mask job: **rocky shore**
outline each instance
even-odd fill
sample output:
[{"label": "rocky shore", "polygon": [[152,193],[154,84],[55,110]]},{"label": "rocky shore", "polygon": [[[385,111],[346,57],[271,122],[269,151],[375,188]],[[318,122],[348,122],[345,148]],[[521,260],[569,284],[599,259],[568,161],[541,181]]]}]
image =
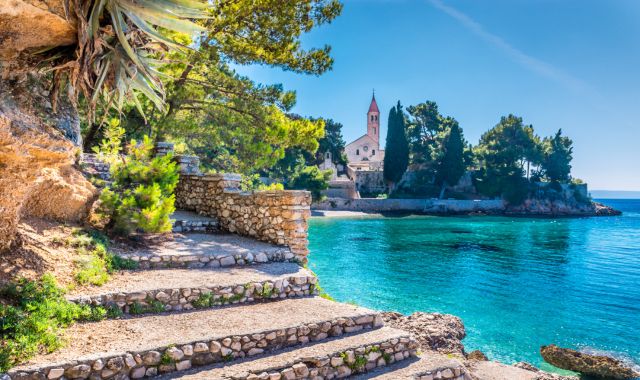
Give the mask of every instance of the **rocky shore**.
[{"label": "rocky shore", "polygon": [[382,317],[386,325],[410,332],[423,351],[427,351],[433,354],[445,354],[449,358],[457,360],[473,380],[495,380],[499,379],[510,380],[577,380],[577,377],[557,375],[543,371],[528,363],[521,362],[510,365],[488,360],[481,351],[466,352],[462,340],[466,335],[464,324],[460,318],[452,315],[436,313],[427,313],[417,312],[410,315],[405,315],[395,312],[383,312]]},{"label": "rocky shore", "polygon": [[370,198],[354,199],[346,199],[331,198],[311,204],[312,216],[339,217],[352,217],[392,215],[436,215],[440,216],[461,215],[497,215],[531,217],[575,217],[614,216],[621,215],[621,212],[599,202],[581,203],[560,201],[534,200],[528,200],[518,206],[512,206],[501,200],[457,200],[449,199],[445,200],[433,199],[374,199]]}]

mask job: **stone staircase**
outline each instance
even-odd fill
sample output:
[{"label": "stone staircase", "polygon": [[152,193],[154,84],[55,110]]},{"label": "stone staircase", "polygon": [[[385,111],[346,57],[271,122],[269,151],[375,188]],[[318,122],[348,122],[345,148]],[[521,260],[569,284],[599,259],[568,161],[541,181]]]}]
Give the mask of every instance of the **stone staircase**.
[{"label": "stone staircase", "polygon": [[[146,265],[135,271],[123,271],[114,275],[109,283],[101,287],[77,289],[67,297],[73,302],[117,308],[124,315],[119,318],[73,325],[64,333],[68,345],[50,354],[40,355],[7,373],[8,379],[135,379],[148,377],[198,379],[321,379],[342,378],[403,361],[416,355],[417,344],[406,332],[383,326],[383,320],[377,312],[356,306],[329,301],[317,296],[316,279],[313,273],[294,262],[282,261],[288,249],[232,235],[187,234],[178,237],[172,244],[136,254],[140,263],[145,263],[142,257],[161,257],[160,263],[191,263],[180,268]],[[278,258],[268,253],[284,251]],[[180,261],[194,255],[198,260]],[[200,260],[206,257],[210,259],[206,264]],[[218,261],[222,265],[209,265]]]},{"label": "stone staircase", "polygon": [[[177,191],[177,204],[195,212],[179,211],[174,216],[174,239],[134,251],[116,252],[120,257],[138,262],[138,269],[116,273],[103,287],[79,287],[68,294],[68,300],[81,304],[106,307],[109,311],[107,320],[74,324],[65,331],[66,345],[53,353],[41,354],[1,376],[0,380],[70,380],[74,379],[119,380],[148,378],[165,379],[267,379],[271,380],[330,379],[351,377],[397,379],[468,379],[453,363],[450,369],[430,356],[417,359],[418,344],[407,332],[386,326],[379,312],[356,306],[330,301],[318,296],[317,279],[311,271],[303,267],[308,252],[306,231],[310,200],[308,192],[266,192],[247,194],[239,192],[239,175],[203,175],[190,173],[182,175]],[[85,154],[87,166],[97,165]]]}]

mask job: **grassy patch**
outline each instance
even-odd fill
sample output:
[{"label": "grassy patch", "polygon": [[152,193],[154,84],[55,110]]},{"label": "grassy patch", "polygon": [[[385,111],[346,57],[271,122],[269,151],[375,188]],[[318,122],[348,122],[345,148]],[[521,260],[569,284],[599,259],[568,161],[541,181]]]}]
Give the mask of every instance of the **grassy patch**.
[{"label": "grassy patch", "polygon": [[106,310],[102,308],[92,308],[71,303],[64,298],[64,290],[58,286],[54,277],[46,273],[40,280],[36,281],[22,279],[0,290],[0,296],[4,302],[0,306],[0,372],[4,372],[12,367],[29,359],[39,352],[52,352],[63,345],[61,334],[64,328],[79,320],[98,320],[106,317]]},{"label": "grassy patch", "polygon": [[75,231],[73,235],[67,242],[67,244],[77,249],[79,257],[76,261],[77,271],[75,277],[76,282],[82,285],[93,285],[100,286],[106,283],[109,279],[109,274],[117,270],[132,270],[138,268],[138,263],[132,260],[122,258],[108,251],[109,243],[107,236],[96,230],[84,229]]}]

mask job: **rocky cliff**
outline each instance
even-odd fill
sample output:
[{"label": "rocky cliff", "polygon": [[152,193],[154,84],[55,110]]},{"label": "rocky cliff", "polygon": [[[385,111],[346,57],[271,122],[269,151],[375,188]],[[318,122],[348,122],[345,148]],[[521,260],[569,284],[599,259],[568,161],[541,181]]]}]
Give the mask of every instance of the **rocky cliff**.
[{"label": "rocky cliff", "polygon": [[26,214],[63,219],[79,219],[86,209],[85,205],[94,195],[94,188],[76,173],[73,165],[80,140],[79,118],[76,109],[62,96],[55,113],[50,98],[48,76],[40,72],[33,57],[27,53],[39,48],[73,44],[76,38],[75,23],[66,19],[62,0],[0,0],[0,229],[0,251],[6,249],[15,238],[17,224],[27,202],[34,208]]}]

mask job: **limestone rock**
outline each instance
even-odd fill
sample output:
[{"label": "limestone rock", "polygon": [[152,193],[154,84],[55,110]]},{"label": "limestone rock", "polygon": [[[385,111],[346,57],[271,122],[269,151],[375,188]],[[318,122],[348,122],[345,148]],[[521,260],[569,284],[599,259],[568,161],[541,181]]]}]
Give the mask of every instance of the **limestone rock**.
[{"label": "limestone rock", "polygon": [[463,354],[464,348],[461,341],[466,335],[464,326],[460,318],[452,315],[436,313],[427,313],[417,312],[408,316],[395,312],[381,313],[386,325],[410,332],[417,340],[423,349],[436,351],[444,353],[456,353]]},{"label": "limestone rock", "polygon": [[[54,177],[55,170],[59,169],[69,174],[65,177],[61,174],[55,189],[49,196],[55,199],[61,199],[66,194],[78,191],[78,198],[68,199],[59,208],[52,204],[41,209],[43,215],[50,215],[52,210],[58,210],[56,216],[63,217],[70,215],[60,210],[67,205],[72,205],[74,210],[83,209],[82,201],[88,198],[92,187],[86,181],[72,173],[70,166],[74,163],[76,146],[80,144],[80,134],[78,114],[70,104],[62,100],[58,105],[58,109],[54,113],[49,99],[45,81],[36,73],[29,73],[19,77],[0,78],[0,251],[7,249],[15,237],[19,218],[24,213],[25,205],[34,192],[50,180],[41,180],[44,169],[48,169],[50,179]],[[69,181],[61,178],[70,179],[73,174],[73,186],[66,187]],[[57,195],[57,190],[64,190],[62,195]],[[0,15],[3,11],[6,6],[0,6]],[[0,35],[4,29],[0,21]],[[34,202],[42,206],[47,202]],[[29,29],[36,29],[33,24]]]},{"label": "limestone rock", "polygon": [[555,345],[541,346],[541,354],[545,361],[559,368],[565,369],[581,373],[585,375],[613,379],[630,379],[640,377],[640,373],[631,368],[618,360],[604,355],[593,355],[566,348],[562,348]]},{"label": "limestone rock", "polygon": [[64,11],[64,0],[0,0],[0,59],[10,59],[15,58],[17,54],[25,50],[50,46],[64,46],[72,44],[78,39],[74,19],[67,20]]},{"label": "limestone rock", "polygon": [[483,361],[487,361],[488,359],[487,357],[484,353],[479,350],[474,350],[467,354],[467,359],[472,360]]}]

